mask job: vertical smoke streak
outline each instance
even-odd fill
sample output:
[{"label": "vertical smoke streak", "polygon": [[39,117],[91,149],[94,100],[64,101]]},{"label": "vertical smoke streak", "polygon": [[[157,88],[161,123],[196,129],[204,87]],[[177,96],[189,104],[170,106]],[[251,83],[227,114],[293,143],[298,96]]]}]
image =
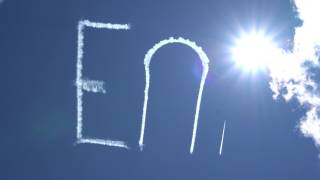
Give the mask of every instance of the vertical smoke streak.
[{"label": "vertical smoke streak", "polygon": [[224,121],[223,131],[222,134],[220,147],[219,152],[220,157],[222,154],[224,139],[225,129],[226,125],[226,121]]},{"label": "vertical smoke streak", "polygon": [[144,61],[145,67],[146,81],[144,93],[144,100],[143,107],[142,120],[140,136],[139,143],[140,148],[142,151],[144,144],[144,137],[146,118],[148,99],[149,90],[150,82],[150,63],[153,56],[160,48],[166,45],[171,44],[177,43],[185,45],[193,49],[199,56],[202,63],[202,67],[203,67],[201,80],[197,99],[196,110],[195,114],[194,121],[190,151],[191,155],[193,153],[197,130],[199,114],[202,95],[203,89],[205,82],[209,69],[209,59],[201,47],[197,46],[196,43],[193,42],[187,39],[182,38],[180,37],[176,39],[172,37],[168,38],[170,39],[166,39],[159,42],[152,47],[145,55]]},{"label": "vertical smoke streak", "polygon": [[84,25],[83,21],[80,21],[78,24],[78,33],[77,52],[77,74],[76,78],[77,96],[77,140],[78,140],[82,138],[82,110],[83,112],[82,99],[83,94],[82,87],[82,73],[83,65],[82,67],[83,51],[83,39],[84,41],[83,33]]},{"label": "vertical smoke streak", "polygon": [[107,139],[108,140],[93,138],[84,138],[82,133],[83,125],[83,90],[88,92],[99,93],[105,93],[104,85],[103,81],[83,79],[82,75],[82,71],[83,67],[82,62],[84,52],[83,50],[84,42],[84,38],[83,31],[85,27],[88,27],[100,29],[125,30],[131,29],[128,24],[112,24],[108,23],[92,22],[88,20],[83,20],[78,22],[78,30],[77,53],[76,78],[77,100],[77,143],[87,143],[104,145],[129,149],[125,142],[121,141],[115,141]]}]

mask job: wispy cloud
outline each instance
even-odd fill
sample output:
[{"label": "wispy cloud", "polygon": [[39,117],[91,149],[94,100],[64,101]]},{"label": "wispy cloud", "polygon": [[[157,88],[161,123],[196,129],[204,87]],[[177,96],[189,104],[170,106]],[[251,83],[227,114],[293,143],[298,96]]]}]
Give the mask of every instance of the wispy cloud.
[{"label": "wispy cloud", "polygon": [[[300,122],[298,125],[300,130],[304,136],[312,138],[317,146],[320,147],[320,115],[319,117],[320,108],[319,77],[316,75],[320,73],[319,59],[320,47],[320,25],[319,21],[320,13],[320,0],[294,0],[293,2],[299,14],[299,17],[303,22],[302,26],[295,28],[294,45],[292,52],[286,52],[279,50],[275,53],[277,58],[269,64],[270,75],[272,79],[270,83],[270,87],[274,94],[274,98],[282,97],[287,101],[294,99],[297,99],[301,106],[303,106],[307,111],[304,117],[302,117]],[[316,74],[315,71],[319,71]]]},{"label": "wispy cloud", "polygon": [[202,67],[203,67],[199,90],[198,94],[195,114],[193,127],[191,144],[190,149],[190,153],[192,154],[194,150],[195,141],[197,132],[198,121],[201,101],[202,97],[203,90],[205,82],[209,69],[209,59],[201,47],[197,46],[196,43],[186,39],[180,37],[176,39],[176,38],[171,37],[169,38],[161,41],[154,45],[145,55],[144,61],[145,67],[145,71],[146,81],[144,93],[144,100],[142,118],[141,130],[140,134],[139,145],[141,150],[143,149],[144,143],[144,137],[146,118],[148,99],[149,90],[150,82],[150,63],[153,56],[160,48],[166,45],[170,44],[174,44],[176,43],[185,45],[193,49],[198,55],[202,63]]}]

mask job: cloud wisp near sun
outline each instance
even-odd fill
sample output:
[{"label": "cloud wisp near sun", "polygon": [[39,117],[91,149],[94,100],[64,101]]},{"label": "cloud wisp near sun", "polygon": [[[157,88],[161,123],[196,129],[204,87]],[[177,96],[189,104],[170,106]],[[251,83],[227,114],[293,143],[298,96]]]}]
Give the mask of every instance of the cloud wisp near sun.
[{"label": "cloud wisp near sun", "polygon": [[282,97],[287,101],[295,99],[299,102],[302,107],[306,109],[306,114],[300,120],[298,126],[302,134],[306,137],[312,138],[316,146],[320,148],[320,94],[319,77],[316,76],[320,71],[319,57],[320,53],[320,25],[318,19],[320,16],[320,1],[316,0],[293,0],[295,10],[297,10],[299,17],[303,22],[302,26],[295,28],[295,32],[293,42],[293,49],[288,51],[278,48],[269,36],[262,31],[256,31],[241,35],[241,37],[235,41],[235,45],[232,50],[232,57],[236,64],[241,66],[244,70],[252,72],[263,69],[267,71],[271,77],[270,86],[273,93],[273,98],[276,99]]},{"label": "cloud wisp near sun", "polygon": [[281,52],[280,57],[281,57],[269,65],[269,70],[271,78],[270,87],[274,94],[274,98],[281,96],[287,101],[293,99],[297,99],[301,106],[308,108],[305,116],[301,118],[299,125],[299,129],[305,137],[309,137],[313,139],[318,148],[320,145],[320,118],[319,114],[320,110],[320,102],[319,83],[314,70],[320,71],[319,61],[320,43],[320,26],[318,18],[320,15],[320,1],[316,0],[294,0],[296,7],[299,14],[299,18],[303,21],[303,25],[295,29],[294,42],[294,46],[292,52]]}]

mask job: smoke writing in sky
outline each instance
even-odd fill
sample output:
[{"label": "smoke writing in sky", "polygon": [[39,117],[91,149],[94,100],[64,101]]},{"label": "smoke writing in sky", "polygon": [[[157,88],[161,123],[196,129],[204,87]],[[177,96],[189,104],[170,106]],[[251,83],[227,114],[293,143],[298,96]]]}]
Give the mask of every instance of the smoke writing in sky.
[{"label": "smoke writing in sky", "polygon": [[143,150],[144,142],[144,135],[146,123],[147,107],[149,96],[150,76],[150,66],[151,60],[154,54],[162,47],[169,44],[182,44],[187,46],[194,50],[199,56],[199,57],[201,61],[203,70],[202,69],[202,74],[199,89],[196,106],[192,136],[190,150],[190,154],[192,154],[194,150],[195,143],[197,131],[199,115],[200,108],[202,96],[204,86],[209,69],[209,63],[210,61],[206,54],[202,49],[200,46],[199,46],[194,42],[187,39],[181,38],[183,37],[175,38],[171,37],[169,38],[161,41],[157,43],[150,49],[148,51],[145,55],[144,61],[145,67],[145,73],[146,81],[144,93],[145,94],[144,99],[142,117],[141,129],[140,133],[139,144],[141,150]]},{"label": "smoke writing in sky", "polygon": [[78,24],[78,34],[77,51],[76,78],[77,100],[77,144],[84,143],[103,145],[117,147],[128,149],[129,148],[124,141],[117,141],[108,139],[90,138],[83,136],[83,97],[84,91],[88,92],[97,93],[106,93],[104,86],[104,82],[99,80],[94,80],[84,79],[82,74],[83,66],[84,44],[84,29],[87,28],[103,29],[112,30],[130,30],[130,24],[116,24],[106,23],[94,22],[87,20],[81,20]]}]

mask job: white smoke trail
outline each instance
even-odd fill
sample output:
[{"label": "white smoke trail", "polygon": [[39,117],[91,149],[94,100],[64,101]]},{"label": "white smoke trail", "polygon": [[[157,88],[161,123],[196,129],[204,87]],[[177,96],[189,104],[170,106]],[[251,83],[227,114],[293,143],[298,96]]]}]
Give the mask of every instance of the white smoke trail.
[{"label": "white smoke trail", "polygon": [[140,134],[139,145],[141,150],[143,149],[144,143],[143,144],[144,138],[144,133],[145,129],[146,117],[148,99],[150,80],[150,63],[153,56],[160,48],[166,45],[171,44],[177,43],[185,45],[193,49],[199,56],[202,63],[203,71],[202,69],[202,74],[199,91],[197,100],[196,109],[194,120],[193,130],[190,151],[191,155],[193,153],[198,123],[199,113],[201,101],[203,89],[205,82],[209,69],[209,59],[201,47],[197,46],[196,43],[193,42],[187,39],[182,38],[180,37],[176,39],[172,37],[169,38],[161,41],[156,44],[145,54],[144,63],[145,65],[146,81],[144,93],[144,100],[142,118],[141,130]]},{"label": "white smoke trail", "polygon": [[89,138],[83,138],[81,139],[80,139],[76,142],[80,144],[81,143],[86,143],[102,145],[117,147],[128,149],[130,148],[123,142],[121,141],[106,140],[105,139]]},{"label": "white smoke trail", "polygon": [[104,88],[104,83],[103,81],[93,80],[82,80],[82,85],[83,90],[87,90],[85,91],[97,93],[99,92],[106,93],[106,90]]},{"label": "white smoke trail", "polygon": [[105,29],[122,30],[128,30],[130,29],[130,25],[128,24],[116,24],[106,23],[96,22],[92,22],[88,20],[83,20],[79,22],[79,26],[85,27],[83,26],[89,27],[101,29]]},{"label": "white smoke trail", "polygon": [[[320,68],[319,64],[320,42],[320,25],[319,21],[320,13],[320,0],[294,0],[300,19],[303,20],[303,25],[295,29],[294,44],[293,52],[281,52],[280,50],[276,53],[279,58],[276,58],[269,66],[270,75],[272,79],[270,83],[270,87],[274,93],[274,98],[281,96],[288,101],[294,98],[304,107],[307,108],[307,112],[305,116],[301,118],[299,125],[300,130],[304,136],[312,138],[317,146],[320,147],[320,119],[319,115],[320,109],[320,103],[319,80],[316,79],[316,74],[319,73]],[[315,69],[319,72],[314,73]]]},{"label": "white smoke trail", "polygon": [[222,154],[224,139],[225,129],[226,125],[226,121],[224,121],[223,131],[222,134],[220,148],[219,153],[220,157]]},{"label": "white smoke trail", "polygon": [[77,67],[76,65],[77,72],[76,76],[77,98],[77,143],[87,143],[104,145],[125,148],[129,147],[122,141],[116,141],[99,139],[89,138],[84,138],[82,133],[83,125],[83,90],[90,92],[97,93],[102,92],[100,93],[105,93],[104,85],[103,81],[83,79],[82,74],[83,65],[82,62],[84,51],[83,52],[84,40],[84,36],[83,32],[85,27],[88,27],[100,29],[121,30],[129,30],[130,26],[127,24],[112,24],[108,23],[92,22],[88,20],[83,20],[78,22],[78,27],[77,62]]}]

